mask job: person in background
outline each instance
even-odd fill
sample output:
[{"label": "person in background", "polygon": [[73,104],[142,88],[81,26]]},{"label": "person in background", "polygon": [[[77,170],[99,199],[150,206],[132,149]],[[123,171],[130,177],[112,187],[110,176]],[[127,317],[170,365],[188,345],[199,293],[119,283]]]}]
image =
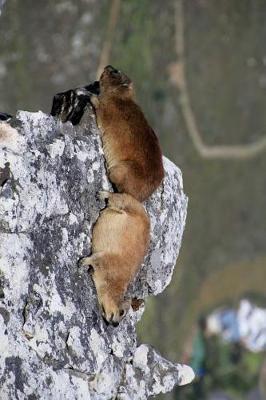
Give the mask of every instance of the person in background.
[{"label": "person in background", "polygon": [[198,321],[196,334],[195,334],[192,346],[192,352],[190,361],[190,365],[193,369],[195,373],[196,377],[195,381],[193,385],[193,391],[196,398],[200,400],[205,398],[204,382],[204,378],[207,372],[206,369],[207,347],[206,338],[206,321],[205,317],[200,317]]}]

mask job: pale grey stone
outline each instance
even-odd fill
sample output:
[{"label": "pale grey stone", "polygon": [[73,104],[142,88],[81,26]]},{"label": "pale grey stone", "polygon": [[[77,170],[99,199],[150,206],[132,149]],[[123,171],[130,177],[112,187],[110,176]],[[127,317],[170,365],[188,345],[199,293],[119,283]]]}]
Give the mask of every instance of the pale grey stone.
[{"label": "pale grey stone", "polygon": [[[106,175],[104,157],[94,115],[88,110],[80,125],[74,128],[69,122],[64,124],[52,117],[42,113],[19,112],[10,124],[0,123],[0,388],[0,399],[71,399],[145,399],[151,395],[171,390],[174,385],[188,383],[193,379],[193,372],[189,367],[170,363],[145,344],[137,347],[135,325],[142,315],[144,307],[136,312],[132,310],[116,329],[105,325],[99,313],[94,285],[89,273],[79,268],[77,263],[80,257],[90,254],[92,228],[104,204],[96,195],[102,189],[112,189]],[[130,286],[129,291],[133,296],[141,298],[160,293],[169,284],[180,247],[186,217],[187,199],[183,192],[181,171],[172,163],[164,158],[166,175],[163,183],[145,205],[151,218],[152,234],[149,252],[134,283]]]}]

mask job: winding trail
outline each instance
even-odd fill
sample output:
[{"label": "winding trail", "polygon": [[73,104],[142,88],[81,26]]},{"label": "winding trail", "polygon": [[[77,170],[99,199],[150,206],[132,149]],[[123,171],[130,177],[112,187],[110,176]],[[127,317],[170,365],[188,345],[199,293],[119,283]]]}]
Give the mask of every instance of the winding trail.
[{"label": "winding trail", "polygon": [[198,126],[191,104],[187,82],[186,73],[185,48],[185,34],[184,11],[184,0],[176,0],[175,7],[175,38],[177,62],[171,64],[169,68],[170,78],[172,82],[179,89],[180,103],[181,110],[187,129],[187,131],[196,150],[201,157],[207,159],[250,159],[255,157],[266,150],[266,136],[250,144],[236,145],[231,146],[227,145],[211,146],[205,144]]},{"label": "winding trail", "polygon": [[107,28],[103,45],[101,52],[98,66],[96,76],[97,79],[99,79],[101,73],[104,67],[109,64],[110,57],[111,53],[113,40],[115,31],[117,24],[120,11],[121,1],[122,0],[112,0]]}]

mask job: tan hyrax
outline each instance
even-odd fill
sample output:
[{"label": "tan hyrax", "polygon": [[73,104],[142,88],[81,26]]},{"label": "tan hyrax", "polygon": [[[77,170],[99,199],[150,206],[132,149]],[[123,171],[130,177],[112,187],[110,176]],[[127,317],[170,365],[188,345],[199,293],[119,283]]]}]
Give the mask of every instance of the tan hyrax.
[{"label": "tan hyrax", "polygon": [[109,178],[116,187],[119,192],[130,194],[141,202],[147,199],[156,189],[160,184],[164,176],[164,172],[162,158],[162,154],[157,136],[147,121],[140,107],[135,103],[133,87],[132,81],[122,72],[115,69],[110,65],[105,67],[100,79],[100,92],[99,96],[93,95],[91,101],[95,109],[98,126],[101,132],[104,152],[107,164]]},{"label": "tan hyrax", "polygon": [[93,278],[96,287],[100,309],[103,317],[106,322],[111,324],[117,326],[128,310],[130,306],[131,301],[125,299],[125,294],[129,284],[136,275],[147,251],[149,243],[150,233],[150,223],[149,218],[142,204],[130,195],[106,192],[100,192],[101,197],[108,201],[107,206],[101,213],[94,227],[92,237],[92,256],[83,258],[80,263],[83,266],[93,266]]}]

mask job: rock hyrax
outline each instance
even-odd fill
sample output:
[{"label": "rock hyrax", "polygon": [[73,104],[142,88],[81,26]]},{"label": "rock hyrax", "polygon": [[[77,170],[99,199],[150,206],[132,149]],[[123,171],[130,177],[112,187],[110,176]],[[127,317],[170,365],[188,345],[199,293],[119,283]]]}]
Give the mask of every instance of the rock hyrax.
[{"label": "rock hyrax", "polygon": [[101,213],[93,229],[92,242],[92,256],[81,259],[80,266],[93,266],[93,278],[96,287],[100,309],[103,317],[106,322],[111,324],[117,326],[128,310],[131,302],[130,300],[125,300],[125,294],[129,284],[135,276],[143,260],[148,248],[150,235],[150,221],[142,204],[130,195],[106,192],[99,192],[102,198],[107,199],[108,203],[107,207]]},{"label": "rock hyrax", "polygon": [[92,95],[91,102],[95,109],[97,120],[102,136],[103,147],[107,164],[108,172],[110,180],[116,187],[119,192],[130,194],[141,202],[147,199],[155,190],[160,184],[163,178],[164,174],[162,158],[162,154],[157,136],[148,123],[141,109],[134,101],[134,94],[132,81],[122,72],[117,70],[110,65],[105,67],[100,79],[100,92],[99,96]]}]

